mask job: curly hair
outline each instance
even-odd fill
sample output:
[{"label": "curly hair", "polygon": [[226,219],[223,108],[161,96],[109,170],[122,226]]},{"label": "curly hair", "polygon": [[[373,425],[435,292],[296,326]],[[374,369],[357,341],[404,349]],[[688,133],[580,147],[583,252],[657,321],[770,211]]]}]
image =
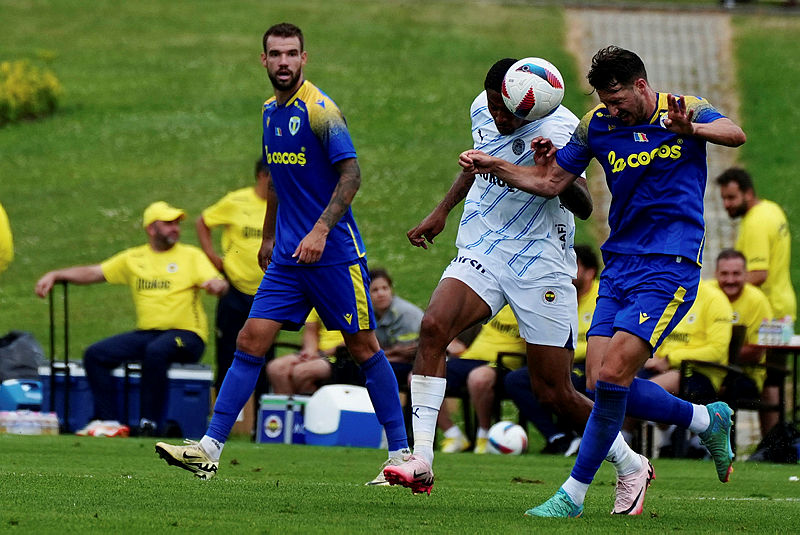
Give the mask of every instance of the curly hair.
[{"label": "curly hair", "polygon": [[641,78],[648,80],[644,64],[639,56],[632,52],[612,45],[598,51],[593,57],[591,67],[587,75],[588,82],[595,90],[610,91],[617,89],[617,86],[627,86],[632,84],[636,79]]}]

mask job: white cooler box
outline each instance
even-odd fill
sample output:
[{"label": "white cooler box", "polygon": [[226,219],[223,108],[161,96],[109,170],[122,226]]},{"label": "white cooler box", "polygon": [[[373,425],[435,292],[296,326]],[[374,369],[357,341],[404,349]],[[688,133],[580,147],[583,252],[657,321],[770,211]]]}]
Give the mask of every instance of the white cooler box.
[{"label": "white cooler box", "polygon": [[366,388],[352,385],[326,385],[321,388],[309,399],[305,409],[305,439],[307,445],[341,446],[380,448],[385,444],[383,429],[377,419]]}]

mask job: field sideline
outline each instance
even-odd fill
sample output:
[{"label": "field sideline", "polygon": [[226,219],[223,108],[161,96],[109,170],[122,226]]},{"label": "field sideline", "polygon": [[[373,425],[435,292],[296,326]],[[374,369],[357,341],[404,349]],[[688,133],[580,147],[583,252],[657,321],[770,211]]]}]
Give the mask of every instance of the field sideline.
[{"label": "field sideline", "polygon": [[506,456],[462,454],[438,455],[436,461],[437,480],[431,495],[414,496],[407,488],[366,488],[363,483],[374,476],[386,453],[370,449],[250,444],[245,441],[232,441],[227,444],[218,476],[210,481],[199,481],[188,472],[167,465],[153,452],[154,439],[99,439],[68,436],[49,437],[0,435],[0,532],[9,529],[40,533],[99,531],[121,533],[210,531],[239,533],[409,533],[420,529],[433,533],[514,533],[542,528],[554,533],[664,532],[713,533],[753,532],[766,533],[795,533],[800,522],[800,482],[788,479],[800,474],[799,466],[738,463],[729,484],[718,483],[711,461],[655,459],[657,477],[647,496],[644,514],[638,517],[611,517],[614,475],[608,464],[602,467],[588,497],[583,519],[523,519],[523,511],[549,497],[567,475],[575,458],[537,455]]}]

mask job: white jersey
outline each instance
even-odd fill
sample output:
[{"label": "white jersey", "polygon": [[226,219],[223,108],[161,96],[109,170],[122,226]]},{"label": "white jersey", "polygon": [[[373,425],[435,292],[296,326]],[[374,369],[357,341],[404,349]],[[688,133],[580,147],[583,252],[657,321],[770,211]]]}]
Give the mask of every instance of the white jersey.
[{"label": "white jersey", "polygon": [[[576,258],[573,250],[575,227],[573,214],[562,206],[558,198],[547,199],[512,188],[492,174],[476,174],[474,182],[467,195],[456,241],[457,248],[471,250],[486,256],[497,264],[506,264],[516,276],[534,279],[551,274],[562,274],[575,278],[577,271]],[[487,97],[484,90],[473,102],[470,110],[474,148],[518,165],[535,165],[530,145],[533,138],[540,136],[551,139],[557,148],[563,147],[569,140],[580,120],[562,105],[545,118],[528,123],[510,135],[503,135],[499,133],[487,107]]]}]

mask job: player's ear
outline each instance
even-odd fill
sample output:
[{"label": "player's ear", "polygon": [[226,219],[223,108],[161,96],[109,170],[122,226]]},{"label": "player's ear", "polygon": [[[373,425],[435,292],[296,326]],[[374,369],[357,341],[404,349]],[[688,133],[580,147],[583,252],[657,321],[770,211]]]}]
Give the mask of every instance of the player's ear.
[{"label": "player's ear", "polygon": [[301,54],[301,66],[305,66],[307,62],[307,51],[304,50]]},{"label": "player's ear", "polygon": [[260,52],[260,59],[262,64],[266,69],[267,65],[267,57],[266,53],[262,52],[261,54]]}]

